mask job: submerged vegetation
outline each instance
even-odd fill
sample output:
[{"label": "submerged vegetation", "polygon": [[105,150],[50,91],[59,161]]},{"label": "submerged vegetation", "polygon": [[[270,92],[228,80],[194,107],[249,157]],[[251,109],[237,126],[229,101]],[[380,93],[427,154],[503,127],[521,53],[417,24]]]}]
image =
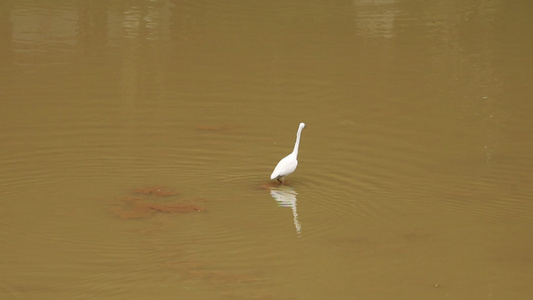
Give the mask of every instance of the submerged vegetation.
[{"label": "submerged vegetation", "polygon": [[[222,297],[230,299],[244,299],[248,300],[259,299],[275,299],[274,295],[267,289],[261,286],[261,277],[250,273],[224,269],[218,266],[215,262],[199,258],[196,253],[192,253],[185,248],[168,245],[163,241],[154,248],[152,243],[147,244],[151,251],[158,254],[159,262],[157,266],[162,268],[174,270],[189,279],[202,282],[220,290]],[[144,219],[161,215],[183,214],[205,212],[206,208],[200,202],[209,201],[198,197],[193,200],[185,200],[178,197],[179,193],[160,185],[151,187],[136,188],[122,196],[117,197],[110,206],[109,210],[113,216],[126,220]],[[158,226],[159,230],[143,230],[142,234],[159,234],[164,228]],[[153,226],[153,222],[148,226]]]},{"label": "submerged vegetation", "polygon": [[150,217],[158,213],[175,213],[173,214],[196,212],[204,212],[205,208],[199,204],[183,201],[179,201],[171,197],[179,194],[162,186],[153,186],[155,187],[143,188],[138,188],[134,189],[131,195],[127,195],[117,198],[119,200],[108,209],[115,215],[123,219],[134,219]]}]

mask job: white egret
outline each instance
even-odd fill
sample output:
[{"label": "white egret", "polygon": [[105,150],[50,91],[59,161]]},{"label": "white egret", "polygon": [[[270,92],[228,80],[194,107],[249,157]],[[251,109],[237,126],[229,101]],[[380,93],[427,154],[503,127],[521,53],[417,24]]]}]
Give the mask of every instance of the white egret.
[{"label": "white egret", "polygon": [[297,133],[296,141],[294,147],[293,152],[285,157],[279,161],[271,175],[271,180],[276,178],[280,183],[283,183],[283,178],[288,175],[294,172],[298,164],[297,158],[299,146],[301,131],[307,126],[303,123],[300,123]]}]

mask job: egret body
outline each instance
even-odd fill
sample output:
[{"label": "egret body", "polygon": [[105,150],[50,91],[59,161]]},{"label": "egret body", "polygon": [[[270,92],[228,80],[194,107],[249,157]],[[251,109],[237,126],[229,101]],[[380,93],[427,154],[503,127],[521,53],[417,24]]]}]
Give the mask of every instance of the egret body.
[{"label": "egret body", "polygon": [[271,175],[271,179],[277,179],[281,183],[283,182],[283,178],[288,175],[294,172],[298,164],[297,158],[298,154],[300,138],[302,130],[307,126],[303,123],[300,123],[297,133],[296,141],[294,147],[293,152],[285,157],[279,161]]}]

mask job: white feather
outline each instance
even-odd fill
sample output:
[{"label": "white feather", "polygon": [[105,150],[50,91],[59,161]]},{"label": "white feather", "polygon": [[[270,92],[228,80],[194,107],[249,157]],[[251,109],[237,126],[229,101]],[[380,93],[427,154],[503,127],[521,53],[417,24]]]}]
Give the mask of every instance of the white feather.
[{"label": "white feather", "polygon": [[294,147],[293,152],[285,157],[279,161],[271,175],[271,180],[277,178],[279,179],[292,173],[296,170],[298,163],[297,159],[299,147],[300,138],[302,130],[307,126],[303,123],[300,123],[297,133],[296,141]]}]

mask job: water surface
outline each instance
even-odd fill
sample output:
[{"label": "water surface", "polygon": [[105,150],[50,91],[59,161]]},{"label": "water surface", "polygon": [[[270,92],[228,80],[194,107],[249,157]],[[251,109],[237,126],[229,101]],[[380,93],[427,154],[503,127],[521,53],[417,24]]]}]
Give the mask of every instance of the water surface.
[{"label": "water surface", "polygon": [[[167,1],[11,1],[0,3],[0,128],[1,270],[0,298],[5,299],[153,298],[216,299],[528,299],[532,298],[531,271],[533,264],[533,196],[532,112],[530,73],[532,66],[531,5],[496,1],[335,1],[331,2]],[[298,169],[282,187],[267,180],[277,162],[291,151],[299,122],[308,124],[302,135]]]}]

